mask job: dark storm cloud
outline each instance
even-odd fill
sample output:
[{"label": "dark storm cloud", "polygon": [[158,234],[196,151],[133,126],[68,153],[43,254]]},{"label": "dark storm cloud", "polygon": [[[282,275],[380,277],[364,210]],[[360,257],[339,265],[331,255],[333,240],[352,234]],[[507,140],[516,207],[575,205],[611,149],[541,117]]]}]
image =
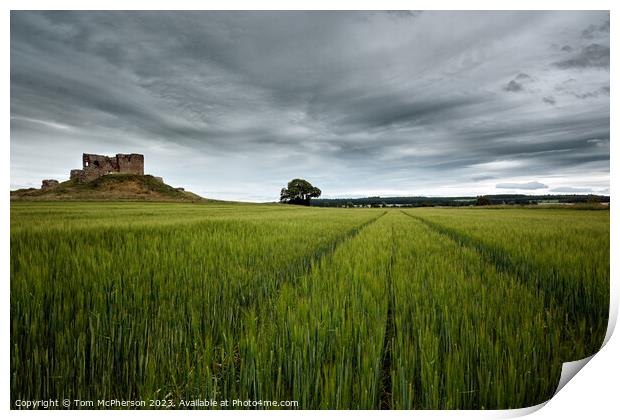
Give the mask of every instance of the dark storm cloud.
[{"label": "dark storm cloud", "polygon": [[512,92],[519,92],[523,90],[523,85],[515,80],[511,80],[504,88],[505,91]]},{"label": "dark storm cloud", "polygon": [[524,90],[524,85],[532,81],[532,77],[527,74],[523,73],[519,73],[515,78],[509,82],[504,86],[504,90],[508,92],[520,92]]},{"label": "dark storm cloud", "polygon": [[566,60],[555,62],[554,65],[560,68],[585,68],[589,67],[609,69],[610,57],[610,50],[609,46],[597,44],[589,44],[581,49],[579,53]]},{"label": "dark storm cloud", "polygon": [[597,191],[608,187],[609,157],[609,16],[601,12],[11,12],[11,174],[13,187],[36,186],[41,178],[64,177],[72,167],[80,166],[80,153],[144,152],[147,170],[202,194],[229,199],[275,199],[283,183],[296,176],[316,181],[326,195],[488,193],[508,183],[526,191],[534,178],[553,188],[580,184]]},{"label": "dark storm cloud", "polygon": [[585,39],[592,39],[601,36],[605,37],[609,36],[610,28],[610,20],[605,20],[602,24],[598,25],[590,24],[587,28],[583,30],[581,36]]},{"label": "dark storm cloud", "polygon": [[610,92],[610,90],[609,86],[605,86],[593,91],[582,93],[573,93],[575,97],[580,99],[595,98],[600,96],[601,95],[605,95],[609,96]]}]

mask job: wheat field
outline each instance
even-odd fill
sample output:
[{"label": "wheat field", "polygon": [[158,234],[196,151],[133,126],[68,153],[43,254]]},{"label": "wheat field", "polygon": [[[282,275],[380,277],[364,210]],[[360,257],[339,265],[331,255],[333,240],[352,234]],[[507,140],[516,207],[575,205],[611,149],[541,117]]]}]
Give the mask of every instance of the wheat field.
[{"label": "wheat field", "polygon": [[105,399],[170,401],[168,408],[182,408],[179,402],[199,399],[297,401],[299,409],[490,409],[527,407],[550,399],[557,387],[562,362],[590,356],[600,348],[606,331],[609,303],[609,211],[546,209],[449,209],[433,208],[335,209],[273,205],[142,203],[11,203],[10,272],[10,344],[11,400]]}]

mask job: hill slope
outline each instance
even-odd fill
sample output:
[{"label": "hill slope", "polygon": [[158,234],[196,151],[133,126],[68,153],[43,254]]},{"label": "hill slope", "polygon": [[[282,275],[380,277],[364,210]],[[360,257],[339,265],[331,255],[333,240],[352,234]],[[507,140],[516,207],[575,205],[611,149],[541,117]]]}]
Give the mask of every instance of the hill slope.
[{"label": "hill slope", "polygon": [[117,174],[109,174],[92,181],[83,184],[73,180],[65,181],[54,187],[46,189],[37,189],[33,188],[11,191],[11,200],[60,200],[73,200],[114,201],[118,200],[135,201],[164,201],[187,202],[197,202],[210,201],[193,193],[184,191],[170,186],[149,175]]}]

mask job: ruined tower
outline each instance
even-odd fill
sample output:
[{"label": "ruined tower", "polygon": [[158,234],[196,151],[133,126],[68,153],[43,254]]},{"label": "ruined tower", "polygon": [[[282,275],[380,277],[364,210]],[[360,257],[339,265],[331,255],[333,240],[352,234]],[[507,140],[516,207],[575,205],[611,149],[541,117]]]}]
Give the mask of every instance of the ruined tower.
[{"label": "ruined tower", "polygon": [[144,156],[141,154],[117,154],[113,157],[84,153],[82,158],[83,164],[83,169],[74,169],[70,171],[70,179],[82,182],[87,182],[111,173],[122,173],[144,175]]}]

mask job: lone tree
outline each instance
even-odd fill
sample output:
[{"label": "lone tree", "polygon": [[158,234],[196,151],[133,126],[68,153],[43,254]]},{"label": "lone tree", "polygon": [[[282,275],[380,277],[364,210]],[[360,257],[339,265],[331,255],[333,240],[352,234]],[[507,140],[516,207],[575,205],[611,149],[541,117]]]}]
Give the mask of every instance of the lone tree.
[{"label": "lone tree", "polygon": [[310,199],[318,197],[322,194],[319,188],[315,187],[307,181],[302,179],[293,179],[288,183],[287,188],[281,189],[280,201],[287,204],[310,205]]}]

